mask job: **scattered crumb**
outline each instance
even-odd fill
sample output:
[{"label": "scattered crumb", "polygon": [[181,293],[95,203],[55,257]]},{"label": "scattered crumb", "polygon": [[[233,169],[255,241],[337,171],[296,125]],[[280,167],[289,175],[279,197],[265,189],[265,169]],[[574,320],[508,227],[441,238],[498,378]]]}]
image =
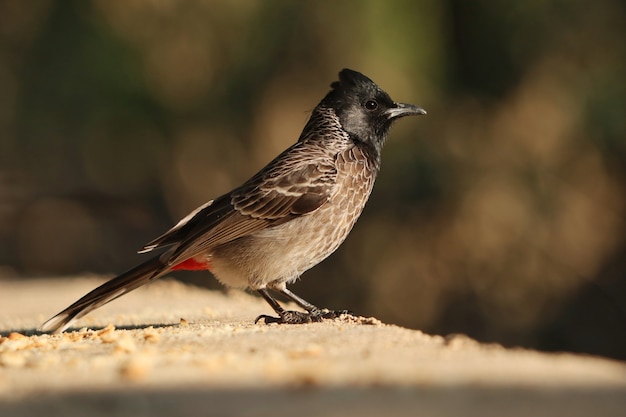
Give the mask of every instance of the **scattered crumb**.
[{"label": "scattered crumb", "polygon": [[112,324],[108,324],[105,328],[97,332],[96,335],[98,337],[105,343],[111,343],[117,339],[115,332],[115,326]]},{"label": "scattered crumb", "polygon": [[150,326],[143,331],[143,337],[145,341],[151,343],[155,343],[159,342],[161,336],[160,335],[152,326]]},{"label": "scattered crumb", "polygon": [[14,340],[27,339],[27,336],[17,332],[11,332],[7,337],[8,340]]},{"label": "scattered crumb", "polygon": [[347,323],[351,323],[365,325],[374,325],[378,326],[384,324],[380,320],[374,317],[370,317],[356,316],[349,314],[341,314],[336,320]]},{"label": "scattered crumb", "polygon": [[84,332],[76,331],[75,332],[65,333],[62,334],[63,339],[70,342],[76,342],[81,340],[90,335]]},{"label": "scattered crumb", "polygon": [[182,327],[189,327],[189,324],[187,320],[183,318],[180,318],[179,326]]},{"label": "scattered crumb", "polygon": [[32,344],[31,340],[27,337],[20,334],[19,336],[11,336],[15,334],[11,333],[5,340],[7,341],[2,344],[3,350],[8,351],[15,351],[27,349]]},{"label": "scattered crumb", "polygon": [[104,335],[105,335],[109,334],[115,330],[115,326],[112,324],[108,324],[105,328],[97,332],[97,335],[101,337]]}]

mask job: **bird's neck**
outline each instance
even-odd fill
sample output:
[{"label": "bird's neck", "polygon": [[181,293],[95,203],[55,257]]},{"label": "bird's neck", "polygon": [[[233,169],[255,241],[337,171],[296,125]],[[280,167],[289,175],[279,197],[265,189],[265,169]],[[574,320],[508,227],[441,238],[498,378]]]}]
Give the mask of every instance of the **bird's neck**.
[{"label": "bird's neck", "polygon": [[377,141],[371,141],[356,137],[348,133],[342,126],[339,118],[332,107],[319,105],[313,111],[300,136],[298,141],[302,142],[310,140],[315,141],[322,141],[326,142],[329,149],[335,148],[339,151],[349,146],[356,146],[360,148],[372,164],[378,169],[380,166],[380,157],[382,144]]},{"label": "bird's neck", "polygon": [[348,139],[347,132],[345,132],[340,123],[339,119],[333,109],[328,107],[317,106],[313,111],[300,136],[299,141],[316,140],[324,140],[327,138],[332,138],[336,140],[344,140]]}]

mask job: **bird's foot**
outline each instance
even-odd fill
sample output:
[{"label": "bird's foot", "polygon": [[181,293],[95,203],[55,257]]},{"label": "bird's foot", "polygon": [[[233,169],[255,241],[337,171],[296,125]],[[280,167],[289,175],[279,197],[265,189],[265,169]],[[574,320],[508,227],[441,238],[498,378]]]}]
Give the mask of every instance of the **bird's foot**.
[{"label": "bird's foot", "polygon": [[320,322],[327,319],[330,320],[337,318],[344,314],[352,314],[346,310],[315,309],[309,312],[304,312],[289,310],[281,312],[278,317],[266,315],[261,315],[256,318],[255,324],[262,320],[267,324],[277,323],[278,324],[301,324],[315,322]]},{"label": "bird's foot", "polygon": [[270,324],[274,323],[281,324],[300,324],[309,323],[313,321],[309,313],[297,311],[287,310],[279,314],[279,316],[277,317],[266,315],[261,315],[256,318],[255,324],[262,320],[263,320],[265,324]]}]

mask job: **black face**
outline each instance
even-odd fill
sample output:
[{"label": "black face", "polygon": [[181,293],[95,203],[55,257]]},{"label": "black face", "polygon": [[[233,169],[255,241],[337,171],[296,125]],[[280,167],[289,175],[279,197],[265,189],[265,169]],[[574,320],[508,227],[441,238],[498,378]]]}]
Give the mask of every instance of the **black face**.
[{"label": "black face", "polygon": [[384,141],[389,128],[394,120],[405,115],[416,114],[423,114],[424,111],[415,106],[395,103],[386,92],[381,89],[369,78],[355,71],[344,69],[339,74],[340,81],[335,82],[331,85],[333,89],[324,100],[334,108],[342,126],[354,139],[364,142],[368,142],[379,148]]}]

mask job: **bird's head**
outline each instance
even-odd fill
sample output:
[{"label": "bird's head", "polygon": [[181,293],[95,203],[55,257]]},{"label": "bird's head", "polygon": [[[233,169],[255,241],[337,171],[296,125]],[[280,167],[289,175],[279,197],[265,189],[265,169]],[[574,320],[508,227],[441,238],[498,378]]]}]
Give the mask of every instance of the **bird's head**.
[{"label": "bird's head", "polygon": [[339,80],[331,84],[332,89],[324,99],[322,104],[333,108],[343,129],[355,140],[371,144],[378,150],[382,147],[388,131],[394,120],[405,116],[426,114],[425,110],[414,105],[394,102],[388,94],[379,87],[370,79],[359,72],[344,68],[339,74]]}]

